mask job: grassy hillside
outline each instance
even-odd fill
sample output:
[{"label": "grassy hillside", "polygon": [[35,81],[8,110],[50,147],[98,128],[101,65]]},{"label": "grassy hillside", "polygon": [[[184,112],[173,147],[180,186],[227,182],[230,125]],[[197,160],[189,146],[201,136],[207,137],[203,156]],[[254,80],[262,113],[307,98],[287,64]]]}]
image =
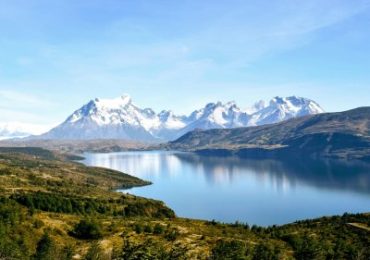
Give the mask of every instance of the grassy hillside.
[{"label": "grassy hillside", "polygon": [[43,157],[38,153],[12,150],[0,153],[0,259],[370,259],[370,215],[366,214],[351,215],[347,214],[339,217],[329,217],[299,222],[287,225],[264,228],[241,223],[224,224],[213,221],[205,221],[177,218],[172,210],[165,206],[162,202],[114,192],[113,188],[139,186],[149,183],[119,172],[98,168],[90,168],[77,163],[71,163],[57,157],[53,159]]},{"label": "grassy hillside", "polygon": [[216,129],[204,131],[193,131],[170,143],[165,147],[169,149],[192,150],[200,150],[205,154],[237,154],[242,156],[255,157],[262,157],[297,154],[308,154],[312,156],[322,157],[322,156],[354,159],[369,159],[370,149],[370,107],[364,107],[348,111],[336,113],[328,113],[298,118],[276,124],[254,127],[230,129]]}]

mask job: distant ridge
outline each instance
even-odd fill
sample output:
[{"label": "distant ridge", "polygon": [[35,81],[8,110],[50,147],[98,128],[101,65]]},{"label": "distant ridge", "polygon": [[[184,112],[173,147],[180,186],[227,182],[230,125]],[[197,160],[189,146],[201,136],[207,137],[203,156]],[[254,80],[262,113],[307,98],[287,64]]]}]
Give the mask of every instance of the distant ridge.
[{"label": "distant ridge", "polygon": [[24,123],[18,122],[9,122],[5,123],[0,123],[0,140],[10,139],[15,138],[23,138],[32,135],[40,134],[45,132],[50,129],[48,126],[33,124]]},{"label": "distant ridge", "polygon": [[313,157],[327,157],[370,160],[370,107],[363,107],[343,112],[333,113],[326,113],[301,117],[274,124],[253,127],[249,127],[230,129],[216,129],[201,131],[193,131],[188,133],[167,145],[167,149],[187,150],[196,151],[200,153],[211,155],[222,155],[235,154],[248,157],[263,157],[287,155],[307,155]]},{"label": "distant ridge", "polygon": [[78,139],[82,140],[89,139],[121,139],[148,142],[160,142],[174,140],[194,129],[216,129],[220,128],[224,129],[269,124],[283,121],[288,119],[325,112],[315,101],[305,98],[293,96],[285,98],[279,97],[273,98],[266,106],[264,102],[258,102],[252,108],[244,109],[240,109],[234,102],[222,103],[223,102],[209,103],[203,108],[194,111],[188,116],[176,115],[171,111],[165,110],[159,113],[155,113],[152,109],[148,108],[142,109],[133,104],[131,97],[127,95],[114,99],[95,99],[90,101],[72,114],[61,124],[44,134],[33,138],[42,139]]}]

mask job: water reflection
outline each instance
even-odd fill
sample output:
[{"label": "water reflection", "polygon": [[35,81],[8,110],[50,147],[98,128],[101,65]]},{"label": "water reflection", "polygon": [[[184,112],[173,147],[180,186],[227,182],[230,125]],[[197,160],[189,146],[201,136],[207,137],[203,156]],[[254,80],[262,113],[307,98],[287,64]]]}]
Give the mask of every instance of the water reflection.
[{"label": "water reflection", "polygon": [[283,160],[255,160],[243,159],[236,157],[207,157],[189,153],[179,153],[174,155],[184,163],[200,168],[202,173],[206,174],[209,183],[220,182],[233,182],[236,175],[254,174],[257,180],[263,183],[268,182],[275,183],[277,188],[294,187],[300,182],[321,188],[345,190],[351,190],[355,192],[362,192],[370,194],[370,164],[358,161],[328,160],[297,159],[291,160],[287,158]]},{"label": "water reflection", "polygon": [[189,153],[152,151],[150,152],[132,152],[101,154],[86,154],[85,164],[89,165],[106,167],[122,171],[153,182],[150,186],[130,189],[128,192],[141,196],[163,200],[180,216],[204,219],[214,219],[227,222],[232,222],[236,220],[246,221],[252,224],[266,225],[287,223],[295,220],[316,217],[324,215],[342,214],[346,212],[361,212],[370,211],[370,168],[368,164],[358,162],[298,160],[249,160],[232,157],[204,157]]},{"label": "water reflection", "polygon": [[88,165],[92,165],[104,167],[126,172],[130,174],[138,177],[147,179],[152,180],[159,176],[163,177],[163,174],[176,174],[181,167],[181,159],[174,154],[169,154],[161,152],[128,152],[126,153],[116,153],[94,154],[85,154],[86,160],[83,162]]}]

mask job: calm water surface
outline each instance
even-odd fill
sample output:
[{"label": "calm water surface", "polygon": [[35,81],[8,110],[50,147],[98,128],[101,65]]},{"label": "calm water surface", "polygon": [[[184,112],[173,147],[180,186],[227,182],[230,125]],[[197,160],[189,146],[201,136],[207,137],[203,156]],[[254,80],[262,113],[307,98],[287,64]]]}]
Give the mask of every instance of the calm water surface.
[{"label": "calm water surface", "polygon": [[99,154],[85,154],[86,158],[84,163],[88,165],[105,167],[125,172],[143,179],[152,181],[153,185],[123,191],[140,196],[162,200],[175,211],[178,216],[227,222],[241,221],[261,225],[283,224],[300,219],[312,218],[327,215],[342,214],[346,212],[370,212],[370,166],[366,164],[331,161],[303,161],[249,160],[230,157],[226,158],[203,157],[188,153],[152,151],[148,152],[130,152]]}]

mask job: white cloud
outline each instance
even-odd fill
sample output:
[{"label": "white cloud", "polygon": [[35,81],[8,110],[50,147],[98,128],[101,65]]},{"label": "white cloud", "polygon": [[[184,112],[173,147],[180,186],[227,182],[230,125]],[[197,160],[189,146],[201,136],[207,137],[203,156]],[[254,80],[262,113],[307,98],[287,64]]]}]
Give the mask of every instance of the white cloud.
[{"label": "white cloud", "polygon": [[50,106],[53,104],[52,103],[40,97],[24,92],[23,93],[18,91],[9,90],[5,89],[6,90],[0,90],[0,98],[2,106],[10,107],[16,109],[18,108],[16,107],[41,107]]},{"label": "white cloud", "polygon": [[223,61],[222,65],[241,65],[256,61],[265,55],[296,48],[314,41],[316,33],[324,28],[332,26],[369,9],[369,1],[351,1],[337,0],[325,1],[319,0],[303,1],[282,0],[278,1],[263,1],[256,3],[252,6],[247,4],[225,11],[224,15],[221,15],[206,28],[200,28],[194,36],[189,41],[193,43],[192,50],[198,50],[200,56],[203,53],[222,57]]},{"label": "white cloud", "polygon": [[0,131],[7,131],[10,133],[14,133],[16,132],[21,133],[25,133],[33,135],[38,135],[46,132],[51,129],[54,125],[34,124],[19,122],[10,121],[12,122],[0,123]]},{"label": "white cloud", "polygon": [[41,127],[46,128],[55,123],[50,124],[50,118],[45,118],[45,112],[56,105],[45,97],[38,96],[24,92],[17,91],[6,89],[0,90],[0,124],[11,122],[21,122],[30,124],[32,123],[34,124],[39,123]]}]

